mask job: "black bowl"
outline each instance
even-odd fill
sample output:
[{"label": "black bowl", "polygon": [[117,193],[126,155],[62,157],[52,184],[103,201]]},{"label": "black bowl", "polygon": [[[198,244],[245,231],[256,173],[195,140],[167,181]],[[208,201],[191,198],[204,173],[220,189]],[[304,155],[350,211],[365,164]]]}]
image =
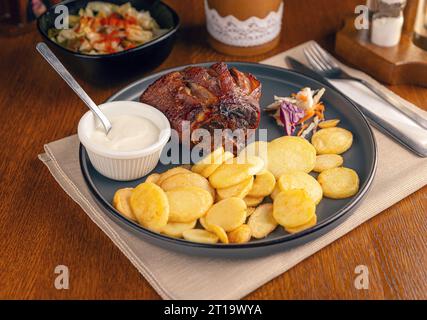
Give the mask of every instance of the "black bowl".
[{"label": "black bowl", "polygon": [[68,68],[78,77],[92,83],[103,84],[121,81],[135,75],[140,72],[149,70],[154,68],[160,64],[167,58],[171,51],[175,40],[176,32],[179,26],[179,18],[175,11],[165,4],[160,1],[152,0],[105,0],[108,2],[120,5],[129,2],[138,10],[144,10],[149,11],[152,16],[162,28],[170,29],[167,33],[143,45],[124,51],[112,54],[98,55],[90,55],[75,52],[65,48],[48,38],[48,30],[54,27],[55,18],[60,14],[55,14],[55,8],[59,5],[63,5],[67,6],[70,14],[77,14],[80,8],[84,8],[90,0],[68,0],[52,7],[44,14],[38,18],[37,23],[38,30],[48,45]]}]

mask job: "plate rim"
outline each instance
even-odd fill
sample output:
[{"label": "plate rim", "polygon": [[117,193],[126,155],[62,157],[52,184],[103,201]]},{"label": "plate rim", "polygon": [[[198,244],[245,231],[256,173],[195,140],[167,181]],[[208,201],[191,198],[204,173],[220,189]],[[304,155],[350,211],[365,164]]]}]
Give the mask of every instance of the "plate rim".
[{"label": "plate rim", "polygon": [[[370,143],[373,147],[372,164],[368,171],[368,176],[355,198],[329,218],[313,227],[300,232],[272,239],[265,238],[260,241],[253,242],[249,242],[242,244],[208,244],[192,242],[182,239],[170,237],[150,230],[143,227],[138,224],[127,219],[122,215],[106,200],[101,196],[88,173],[86,160],[88,162],[87,153],[85,148],[80,142],[79,153],[79,157],[80,167],[85,181],[88,186],[91,193],[99,204],[110,214],[135,231],[156,239],[182,246],[206,249],[225,249],[230,250],[255,248],[264,247],[268,248],[277,245],[291,242],[295,240],[300,240],[324,229],[346,215],[348,216],[352,211],[363,199],[369,190],[376,173],[378,160],[377,143],[371,127],[367,119],[360,110],[350,99],[334,88],[297,71],[275,66],[258,63],[234,61],[227,61],[226,64],[240,65],[265,68],[287,73],[292,73],[296,75],[307,79],[339,95],[347,101],[360,116],[361,120],[365,125],[368,131]],[[114,101],[118,96],[143,82],[163,75],[167,73],[182,69],[191,66],[205,66],[216,62],[204,62],[179,66],[165,69],[137,80],[129,84],[108,98],[106,102]]]}]

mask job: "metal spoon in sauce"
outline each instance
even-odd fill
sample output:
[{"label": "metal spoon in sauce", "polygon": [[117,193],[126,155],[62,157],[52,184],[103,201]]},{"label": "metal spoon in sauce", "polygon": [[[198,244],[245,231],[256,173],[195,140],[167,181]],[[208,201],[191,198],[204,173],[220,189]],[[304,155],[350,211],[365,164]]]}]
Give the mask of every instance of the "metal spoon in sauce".
[{"label": "metal spoon in sauce", "polygon": [[39,42],[36,46],[37,51],[41,54],[52,67],[74,91],[96,116],[101,122],[104,128],[107,136],[112,127],[111,123],[105,115],[100,109],[77,82],[55,55],[48,47],[45,43]]}]

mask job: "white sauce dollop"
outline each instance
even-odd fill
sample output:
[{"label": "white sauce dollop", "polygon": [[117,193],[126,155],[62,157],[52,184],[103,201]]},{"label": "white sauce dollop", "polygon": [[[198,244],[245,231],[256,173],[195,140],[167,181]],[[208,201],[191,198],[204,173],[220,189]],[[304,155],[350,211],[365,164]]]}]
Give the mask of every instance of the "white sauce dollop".
[{"label": "white sauce dollop", "polygon": [[151,121],[143,117],[131,115],[123,115],[115,117],[111,117],[110,120],[112,124],[112,128],[107,136],[102,126],[102,125],[97,126],[89,138],[92,142],[104,147],[104,148],[115,151],[134,151],[141,150],[150,146],[157,142],[159,138],[160,132],[159,128]]}]

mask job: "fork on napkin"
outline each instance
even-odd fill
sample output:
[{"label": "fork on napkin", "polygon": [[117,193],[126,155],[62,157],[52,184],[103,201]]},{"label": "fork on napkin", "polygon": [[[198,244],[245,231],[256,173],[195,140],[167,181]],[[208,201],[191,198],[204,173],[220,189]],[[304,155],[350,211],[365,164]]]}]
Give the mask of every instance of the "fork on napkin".
[{"label": "fork on napkin", "polygon": [[423,157],[427,157],[427,113],[409,103],[393,93],[365,74],[356,70],[350,68],[342,64],[323,49],[316,42],[311,41],[304,48],[302,52],[306,59],[303,63],[315,73],[356,103],[363,113],[371,122],[376,127],[393,138],[416,154]]}]

